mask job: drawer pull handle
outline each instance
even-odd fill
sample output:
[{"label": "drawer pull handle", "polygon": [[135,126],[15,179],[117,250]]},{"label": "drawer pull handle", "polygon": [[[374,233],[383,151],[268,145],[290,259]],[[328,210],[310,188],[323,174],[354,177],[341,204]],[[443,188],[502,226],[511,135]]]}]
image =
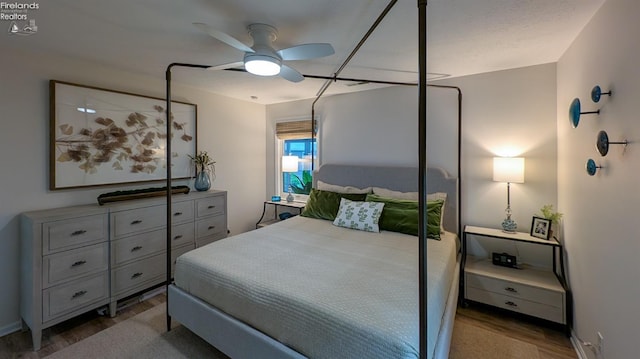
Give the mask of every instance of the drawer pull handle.
[{"label": "drawer pull handle", "polygon": [[183,214],[182,212],[178,212],[174,213],[174,216],[179,216]]},{"label": "drawer pull handle", "polygon": [[87,292],[88,291],[82,290],[80,291],[79,291],[73,294],[72,299],[74,299],[84,296]]},{"label": "drawer pull handle", "polygon": [[215,226],[209,226],[208,229],[209,230],[215,229],[217,227]]},{"label": "drawer pull handle", "polygon": [[72,231],[71,236],[76,236],[84,234],[88,231],[85,230],[77,230],[73,232]]},{"label": "drawer pull handle", "polygon": [[144,247],[140,246],[136,246],[132,248],[131,251],[132,252],[134,252],[142,249]]},{"label": "drawer pull handle", "polygon": [[517,293],[518,292],[517,289],[516,289],[512,287],[506,287],[505,290],[506,291],[514,293]]},{"label": "drawer pull handle", "polygon": [[72,264],[71,267],[77,267],[87,263],[85,260],[79,260],[81,261],[77,261]]},{"label": "drawer pull handle", "polygon": [[505,301],[505,305],[507,305],[513,307],[517,307],[519,306],[515,303],[511,301],[507,301],[506,303]]},{"label": "drawer pull handle", "polygon": [[174,240],[178,240],[184,237],[181,235],[176,235],[174,238]]},{"label": "drawer pull handle", "polygon": [[215,205],[210,205],[209,204],[208,209],[212,209],[216,207]]},{"label": "drawer pull handle", "polygon": [[131,279],[135,279],[143,275],[143,273],[139,272],[134,273],[131,277]]},{"label": "drawer pull handle", "polygon": [[142,220],[135,220],[131,222],[131,225],[134,225],[142,223]]}]

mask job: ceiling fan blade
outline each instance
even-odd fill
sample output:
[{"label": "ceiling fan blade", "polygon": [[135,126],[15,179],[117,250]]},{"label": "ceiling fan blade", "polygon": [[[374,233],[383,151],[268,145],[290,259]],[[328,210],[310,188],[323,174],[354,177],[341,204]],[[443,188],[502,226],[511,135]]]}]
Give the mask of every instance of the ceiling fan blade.
[{"label": "ceiling fan blade", "polygon": [[289,81],[294,82],[299,82],[303,80],[304,80],[304,76],[296,70],[286,65],[282,65],[280,71],[279,75]]},{"label": "ceiling fan blade", "polygon": [[279,50],[277,53],[281,56],[283,60],[303,60],[323,57],[331,55],[335,53],[335,52],[331,44],[325,43],[310,43],[308,44],[299,45]]},{"label": "ceiling fan blade", "polygon": [[193,23],[193,25],[202,31],[207,33],[211,36],[239,50],[246,52],[255,52],[253,49],[236,39],[225,33],[215,29],[208,25],[203,23]]},{"label": "ceiling fan blade", "polygon": [[237,61],[239,62],[234,62],[230,63],[222,64],[210,67],[206,70],[221,70],[239,67],[245,66],[243,61]]}]

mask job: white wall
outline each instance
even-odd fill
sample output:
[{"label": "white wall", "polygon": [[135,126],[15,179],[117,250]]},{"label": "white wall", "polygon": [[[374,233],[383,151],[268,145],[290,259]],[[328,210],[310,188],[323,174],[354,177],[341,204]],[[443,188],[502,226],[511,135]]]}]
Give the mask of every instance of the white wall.
[{"label": "white wall", "polygon": [[556,204],[556,168],[555,91],[556,75],[555,64],[542,65],[456,78],[436,83],[459,86],[463,94],[463,154],[462,163],[463,223],[498,228],[504,216],[506,204],[506,184],[492,181],[492,160],[494,156],[508,155],[525,157],[525,184],[511,184],[511,204],[519,230],[528,232],[533,215],[545,204]]},{"label": "white wall", "polygon": [[[2,129],[0,133],[0,162],[2,185],[0,193],[0,271],[3,277],[3,288],[0,292],[0,336],[19,328],[18,267],[19,234],[18,215],[24,211],[90,203],[95,203],[99,194],[116,190],[163,186],[160,182],[135,186],[55,191],[48,191],[48,152],[49,101],[48,80],[53,79],[159,97],[165,97],[164,72],[153,78],[141,76],[67,58],[60,58],[50,54],[26,53],[4,47],[0,62],[2,81],[0,88],[0,101]],[[217,161],[217,178],[213,184],[214,188],[228,190],[229,226],[233,234],[252,229],[261,212],[261,205],[264,198],[265,106],[236,100],[189,88],[178,86],[181,71],[198,71],[191,69],[173,69],[173,99],[198,104],[198,148],[209,152]]]},{"label": "white wall", "polygon": [[[640,50],[638,46],[640,2],[633,0],[607,0],[558,63],[558,100],[557,104],[558,156],[558,187],[560,208],[565,212],[564,231],[570,282],[573,293],[575,310],[574,331],[585,340],[595,342],[597,330],[605,337],[604,358],[636,358],[638,350],[640,312],[637,308],[640,292],[638,283],[640,244],[639,228],[635,221],[640,195],[637,190],[640,165],[638,102],[640,91]],[[609,154],[603,158],[595,150],[596,133],[601,130],[606,130],[613,141],[626,138],[632,141],[623,155],[620,145],[611,145]],[[586,115],[581,117],[579,126],[575,129],[570,126],[568,116],[569,103],[576,97],[580,97],[584,111],[601,108],[600,116]],[[605,90],[612,89],[614,93],[611,98],[604,96],[598,104],[592,102],[589,95],[593,85],[599,85]],[[589,177],[584,169],[588,157],[605,167],[594,177]],[[596,358],[589,351],[585,350],[592,358]]]}]

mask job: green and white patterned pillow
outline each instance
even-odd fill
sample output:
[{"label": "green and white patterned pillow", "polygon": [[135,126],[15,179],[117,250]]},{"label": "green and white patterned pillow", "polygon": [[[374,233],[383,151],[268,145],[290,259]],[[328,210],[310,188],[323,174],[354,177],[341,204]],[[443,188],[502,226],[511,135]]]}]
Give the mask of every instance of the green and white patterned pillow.
[{"label": "green and white patterned pillow", "polygon": [[333,224],[337,226],[371,232],[379,233],[379,221],[384,205],[382,202],[363,202],[353,201],[343,198],[342,197],[338,212]]}]

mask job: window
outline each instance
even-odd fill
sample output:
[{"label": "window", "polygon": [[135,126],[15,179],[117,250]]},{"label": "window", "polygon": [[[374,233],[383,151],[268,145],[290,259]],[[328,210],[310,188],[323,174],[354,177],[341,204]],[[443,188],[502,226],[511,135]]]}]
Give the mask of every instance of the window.
[{"label": "window", "polygon": [[311,133],[312,128],[311,121],[300,121],[280,122],[276,124],[277,149],[276,154],[277,193],[284,198],[288,195],[290,190],[296,200],[304,201],[309,193],[312,185],[312,159],[317,162],[317,138],[312,138]]}]

